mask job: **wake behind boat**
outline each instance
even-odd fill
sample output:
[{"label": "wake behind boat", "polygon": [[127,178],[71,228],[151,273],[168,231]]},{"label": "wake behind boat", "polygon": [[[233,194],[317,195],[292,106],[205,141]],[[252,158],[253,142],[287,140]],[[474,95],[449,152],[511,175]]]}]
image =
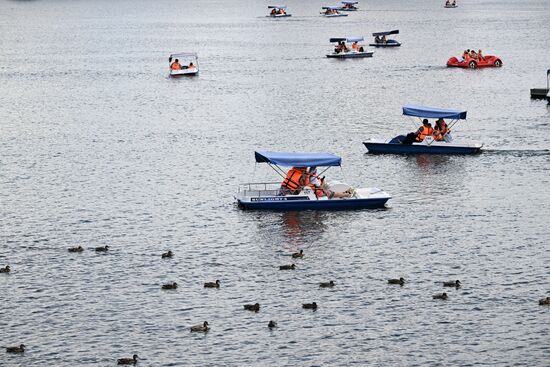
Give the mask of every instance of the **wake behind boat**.
[{"label": "wake behind boat", "polygon": [[[330,38],[329,42],[333,43],[337,43],[332,53],[326,55],[326,57],[331,58],[338,58],[342,59],[353,58],[359,58],[372,57],[373,53],[366,50],[366,46],[358,44],[364,40],[362,36],[356,36],[353,37]],[[351,46],[348,46],[347,43],[351,43]]]},{"label": "wake behind boat", "polygon": [[199,70],[198,57],[196,53],[179,53],[170,55],[169,59],[170,69],[170,75],[175,77],[180,76],[192,76],[198,74]]},{"label": "wake behind boat", "polygon": [[401,43],[393,39],[387,39],[387,36],[397,34],[399,34],[399,30],[391,30],[393,31],[377,32],[373,33],[372,35],[374,38],[374,43],[369,44],[370,46],[379,47],[397,47],[401,46]]},{"label": "wake behind boat", "polygon": [[[386,202],[392,197],[386,192],[377,188],[354,188],[347,184],[335,181],[329,182],[320,176],[329,168],[335,166],[341,166],[341,158],[333,154],[327,153],[297,153],[257,151],[255,157],[257,163],[267,163],[278,174],[283,178],[283,182],[255,183],[240,184],[238,193],[234,196],[240,209],[287,210],[340,210],[384,207]],[[326,167],[321,173],[317,174],[317,167]],[[279,167],[292,167],[287,173]]]},{"label": "wake behind boat", "polygon": [[[463,111],[411,105],[407,105],[403,107],[403,115],[417,117],[421,119],[422,125],[416,132],[405,135],[400,135],[388,140],[373,138],[364,143],[369,153],[412,154],[472,154],[479,153],[483,145],[482,143],[470,141],[459,141],[454,139],[451,135],[451,128],[460,120],[465,120],[467,111]],[[430,118],[437,118],[435,129],[432,127],[428,120]],[[443,119],[450,119],[452,120],[448,125]]]}]

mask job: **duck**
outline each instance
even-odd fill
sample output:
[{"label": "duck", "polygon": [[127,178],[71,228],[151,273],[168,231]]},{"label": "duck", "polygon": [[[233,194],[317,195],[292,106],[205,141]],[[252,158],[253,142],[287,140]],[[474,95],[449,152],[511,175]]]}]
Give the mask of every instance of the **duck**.
[{"label": "duck", "polygon": [[313,303],[306,303],[302,305],[302,308],[307,309],[311,309],[316,310],[318,306],[317,306],[316,302],[311,302]]},{"label": "duck", "polygon": [[332,281],[326,282],[321,282],[319,286],[321,287],[319,288],[327,288],[334,287],[335,285],[334,281],[330,280]]},{"label": "duck", "polygon": [[79,246],[72,247],[68,249],[68,252],[73,253],[79,253],[85,250],[84,249],[83,247],[79,245]]},{"label": "duck", "polygon": [[550,297],[547,297],[545,298],[539,300],[539,305],[550,305]]},{"label": "duck", "polygon": [[109,248],[109,246],[107,245],[103,246],[97,247],[95,249],[96,252],[107,252]]},{"label": "duck", "polygon": [[174,283],[169,283],[162,285],[162,289],[167,289],[165,290],[172,289],[177,289],[178,286],[176,282],[172,282]]},{"label": "duck", "polygon": [[204,288],[220,288],[220,282],[221,281],[217,280],[214,282],[205,282],[204,284]]},{"label": "duck", "polygon": [[117,360],[117,364],[120,365],[134,365],[136,364],[138,359],[138,355],[136,354],[134,354],[132,358],[121,358]]},{"label": "duck", "polygon": [[205,332],[209,331],[209,323],[206,321],[203,322],[205,323],[196,325],[190,327],[190,331],[193,332]]},{"label": "duck", "polygon": [[290,264],[292,265],[283,265],[279,266],[279,270],[294,270],[295,268],[295,264]]},{"label": "duck", "polygon": [[256,304],[246,304],[244,305],[244,309],[247,310],[257,312],[260,310],[260,304],[258,303],[254,303]]},{"label": "duck", "polygon": [[300,251],[292,254],[292,258],[303,258],[304,254],[303,255],[303,250],[301,249]]},{"label": "duck", "polygon": [[6,352],[9,353],[24,353],[25,349],[25,345],[23,344],[18,345],[20,346],[6,347]]},{"label": "duck", "polygon": [[461,287],[461,283],[460,280],[455,280],[457,281],[447,281],[443,282],[443,286],[446,287],[452,287],[459,288]]},{"label": "duck", "polygon": [[166,258],[172,258],[173,256],[173,254],[171,250],[167,251],[167,252],[162,254],[161,256],[163,259]]},{"label": "duck", "polygon": [[274,328],[277,327],[277,323],[275,322],[276,321],[270,320],[268,324],[269,329],[270,328]]},{"label": "duck", "polygon": [[0,273],[10,273],[11,269],[9,265],[7,265],[3,268],[0,268]]},{"label": "duck", "polygon": [[405,279],[401,277],[398,279],[389,279],[388,282],[390,284],[398,284],[402,286],[403,284],[404,286],[405,280]]},{"label": "duck", "polygon": [[440,294],[433,295],[433,299],[438,299],[447,300],[448,298],[448,297],[447,293],[444,292]]}]

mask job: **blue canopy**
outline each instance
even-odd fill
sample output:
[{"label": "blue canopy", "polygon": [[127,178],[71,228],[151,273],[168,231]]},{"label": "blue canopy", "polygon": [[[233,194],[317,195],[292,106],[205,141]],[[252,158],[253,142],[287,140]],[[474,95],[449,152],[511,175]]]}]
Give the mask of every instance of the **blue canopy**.
[{"label": "blue canopy", "polygon": [[462,119],[466,119],[467,111],[463,111],[422,106],[411,105],[403,106],[403,115],[419,117],[424,118],[441,118]]},{"label": "blue canopy", "polygon": [[269,5],[268,8],[271,9],[285,9],[288,7],[285,5]]},{"label": "blue canopy", "polygon": [[395,34],[399,34],[399,30],[391,30],[393,31],[379,32],[371,34],[375,37],[380,36],[385,36]]},{"label": "blue canopy", "polygon": [[341,1],[341,3],[345,4],[352,5],[358,4],[358,1]]},{"label": "blue canopy", "polygon": [[272,163],[272,164],[290,167],[295,166],[293,167],[334,166],[341,166],[341,158],[330,153],[301,153],[281,152],[255,151],[255,158],[257,163]]},{"label": "blue canopy", "polygon": [[337,10],[343,9],[341,5],[337,5],[335,6],[323,6],[322,9]]},{"label": "blue canopy", "polygon": [[334,38],[330,38],[329,42],[342,42],[340,41],[349,42],[360,42],[364,40],[362,36],[354,36],[352,37],[346,37]]}]

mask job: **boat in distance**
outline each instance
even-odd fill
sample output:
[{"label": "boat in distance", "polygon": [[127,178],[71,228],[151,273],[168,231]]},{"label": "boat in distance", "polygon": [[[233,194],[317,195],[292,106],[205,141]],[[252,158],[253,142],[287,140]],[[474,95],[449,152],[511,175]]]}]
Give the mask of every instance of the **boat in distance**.
[{"label": "boat in distance", "polygon": [[[369,153],[376,154],[473,154],[480,153],[483,143],[472,141],[462,141],[456,140],[452,137],[450,129],[460,120],[466,119],[466,111],[436,108],[432,107],[409,105],[403,106],[403,115],[417,117],[424,120],[428,123],[427,118],[436,118],[443,121],[446,127],[446,131],[442,134],[436,134],[428,136],[420,140],[416,140],[410,139],[412,133],[408,135],[399,135],[391,139],[386,139],[372,138],[363,142]],[[452,119],[448,126],[443,119]]]},{"label": "boat in distance", "polygon": [[[283,182],[253,183],[240,184],[235,198],[239,208],[247,210],[341,210],[373,208],[383,208],[391,196],[386,192],[377,188],[354,188],[347,184],[336,181],[329,182],[310,172],[316,172],[316,167],[326,167],[322,174],[330,167],[341,165],[341,158],[333,154],[327,153],[300,153],[256,151],[255,158],[257,163],[266,163],[283,178]],[[311,182],[316,178],[320,185],[301,185],[289,178],[291,172],[302,174],[301,178],[310,174]],[[291,182],[296,184],[295,191],[289,190],[285,183]],[[280,167],[292,167],[286,174]]]},{"label": "boat in distance", "polygon": [[[365,45],[360,45],[357,43],[364,40],[362,36],[357,36],[351,37],[330,38],[329,42],[333,43],[337,43],[332,53],[326,55],[327,58],[337,58],[341,59],[354,58],[359,58],[372,57],[373,53],[372,51],[367,51]],[[351,43],[349,42],[354,43],[349,48],[346,43]]]}]

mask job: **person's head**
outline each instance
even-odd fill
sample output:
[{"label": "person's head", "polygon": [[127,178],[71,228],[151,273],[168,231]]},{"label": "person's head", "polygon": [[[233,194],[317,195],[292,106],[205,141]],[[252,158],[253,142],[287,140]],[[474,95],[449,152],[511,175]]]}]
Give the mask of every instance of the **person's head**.
[{"label": "person's head", "polygon": [[178,63],[179,63],[179,59],[175,59],[175,62]]},{"label": "person's head", "polygon": [[480,49],[478,49],[478,54],[481,54],[482,52],[482,50]]},{"label": "person's head", "polygon": [[312,174],[316,174],[317,172],[317,168],[314,166],[309,168],[309,173]]},{"label": "person's head", "polygon": [[429,123],[428,119],[423,119],[422,123],[423,123],[424,126],[428,126],[429,124]]},{"label": "person's head", "polygon": [[194,65],[193,62],[190,62],[189,66],[193,66]]}]

